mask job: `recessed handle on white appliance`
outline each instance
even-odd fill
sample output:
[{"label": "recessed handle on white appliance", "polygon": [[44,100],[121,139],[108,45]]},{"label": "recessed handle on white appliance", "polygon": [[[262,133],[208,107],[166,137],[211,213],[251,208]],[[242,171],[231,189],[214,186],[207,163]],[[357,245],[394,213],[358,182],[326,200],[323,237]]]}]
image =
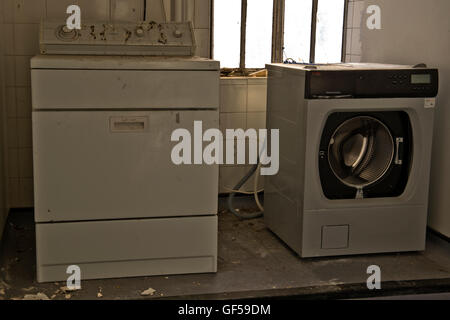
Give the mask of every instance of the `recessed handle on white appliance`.
[{"label": "recessed handle on white appliance", "polygon": [[398,165],[402,165],[403,163],[403,147],[404,139],[403,137],[400,137],[396,138],[396,151],[395,164]]},{"label": "recessed handle on white appliance", "polygon": [[111,132],[125,133],[138,132],[146,132],[148,127],[148,117],[110,117],[110,128]]}]

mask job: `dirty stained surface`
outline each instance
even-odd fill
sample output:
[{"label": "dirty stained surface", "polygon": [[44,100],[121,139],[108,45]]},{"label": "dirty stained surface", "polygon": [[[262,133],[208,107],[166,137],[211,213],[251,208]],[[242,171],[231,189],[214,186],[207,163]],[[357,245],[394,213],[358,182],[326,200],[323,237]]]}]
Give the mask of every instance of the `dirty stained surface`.
[{"label": "dirty stained surface", "polygon": [[[35,247],[33,214],[32,210],[16,211],[10,215],[0,250],[0,299],[53,299],[57,300],[98,299],[213,298],[296,297],[304,298],[349,297],[368,297],[396,292],[407,294],[421,292],[450,292],[450,244],[429,232],[426,252],[312,259],[301,259],[266,228],[262,219],[242,222],[226,210],[226,198],[219,198],[219,254],[217,274],[182,275],[82,281],[82,289],[74,292],[67,291],[63,282],[38,284],[35,279]],[[368,276],[366,272],[369,265],[379,265],[382,271],[382,290],[376,293],[368,291],[366,284]],[[238,207],[244,212],[257,210],[251,197],[237,198]]]}]

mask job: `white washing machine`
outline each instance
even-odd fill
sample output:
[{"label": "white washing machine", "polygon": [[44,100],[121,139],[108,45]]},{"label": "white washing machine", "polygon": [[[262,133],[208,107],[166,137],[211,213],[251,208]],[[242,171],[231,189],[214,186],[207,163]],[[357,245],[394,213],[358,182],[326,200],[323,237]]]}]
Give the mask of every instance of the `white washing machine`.
[{"label": "white washing machine", "polygon": [[[218,165],[176,166],[171,159],[172,148],[176,143],[171,141],[171,133],[178,128],[184,128],[193,133],[194,121],[202,121],[204,130],[219,127],[219,62],[189,56],[193,49],[193,38],[189,24],[172,24],[127,26],[115,25],[111,35],[117,41],[106,46],[103,40],[90,38],[91,25],[86,26],[75,36],[57,36],[63,27],[49,24],[46,29],[54,28],[53,33],[44,32],[41,41],[43,55],[31,59],[32,79],[35,210],[37,251],[37,277],[39,282],[67,280],[67,266],[74,265],[80,266],[82,279],[217,272],[217,217]],[[117,56],[127,52],[128,45],[132,52],[166,55],[161,57],[149,56]],[[130,36],[128,30],[142,27],[148,38],[142,38],[140,31]],[[158,41],[165,29],[170,43],[163,44]],[[100,55],[72,55],[71,47],[78,54],[93,52]],[[120,36],[132,38],[126,42],[117,40]],[[77,39],[68,43],[66,38]],[[95,28],[103,29],[101,23]]]},{"label": "white washing machine", "polygon": [[311,65],[296,65],[274,64],[268,66],[268,129],[280,129],[280,169],[278,175],[266,177],[265,206],[265,222],[274,232],[302,257],[312,257],[425,250],[428,197],[435,100],[438,90],[438,70],[421,67],[367,64]]}]

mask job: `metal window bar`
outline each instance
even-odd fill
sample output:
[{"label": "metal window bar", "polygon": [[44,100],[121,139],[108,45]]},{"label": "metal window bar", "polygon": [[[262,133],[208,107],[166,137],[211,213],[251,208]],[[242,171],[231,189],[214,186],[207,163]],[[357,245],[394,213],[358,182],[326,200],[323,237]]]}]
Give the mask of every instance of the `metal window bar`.
[{"label": "metal window bar", "polygon": [[284,50],[284,35],[285,13],[285,0],[274,0],[273,20],[272,33],[272,59],[271,59],[273,63],[282,63],[284,58],[283,56]]},{"label": "metal window bar", "polygon": [[241,15],[241,37],[240,58],[240,68],[243,72],[245,69],[245,60],[246,40],[246,35],[247,15],[247,0],[242,0]]},{"label": "metal window bar", "polygon": [[310,50],[310,63],[314,63],[315,61],[316,42],[317,22],[318,2],[320,0],[311,0],[313,1],[312,10],[311,29]]},{"label": "metal window bar", "polygon": [[346,50],[347,38],[347,26],[348,22],[349,6],[349,0],[345,0],[344,9],[343,29],[342,30],[342,49],[341,62],[345,62],[346,54],[347,54]]}]

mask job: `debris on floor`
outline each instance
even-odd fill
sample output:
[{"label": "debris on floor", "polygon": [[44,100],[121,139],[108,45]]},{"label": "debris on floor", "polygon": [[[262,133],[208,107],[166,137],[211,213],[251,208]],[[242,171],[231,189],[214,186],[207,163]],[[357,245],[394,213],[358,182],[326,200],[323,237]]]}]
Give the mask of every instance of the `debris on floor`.
[{"label": "debris on floor", "polygon": [[9,289],[10,287],[7,283],[0,279],[0,299],[4,297],[1,297],[6,295],[6,289]]},{"label": "debris on floor", "polygon": [[2,288],[8,289],[9,287],[9,285],[4,281],[0,279],[0,288],[4,289]]},{"label": "debris on floor", "polygon": [[32,286],[27,288],[22,288],[22,290],[26,292],[30,292],[36,289],[36,288]]},{"label": "debris on floor", "polygon": [[70,288],[66,286],[62,287],[59,289],[64,293],[68,293],[81,290],[81,288],[71,287]]},{"label": "debris on floor", "polygon": [[102,288],[100,287],[97,294],[97,298],[102,298],[103,296],[102,292]]},{"label": "debris on floor", "polygon": [[63,287],[59,287],[61,288],[54,293],[57,294],[60,292],[64,295],[65,299],[68,300],[72,298],[72,293],[74,293],[76,291],[80,291],[81,289],[81,287],[77,288],[78,287],[69,287],[65,286]]},{"label": "debris on floor", "polygon": [[28,294],[24,296],[23,300],[50,300],[49,297],[45,294],[40,292],[36,294]]},{"label": "debris on floor", "polygon": [[141,296],[153,296],[155,293],[157,291],[152,288],[150,288],[146,290],[142,292],[141,291]]}]

